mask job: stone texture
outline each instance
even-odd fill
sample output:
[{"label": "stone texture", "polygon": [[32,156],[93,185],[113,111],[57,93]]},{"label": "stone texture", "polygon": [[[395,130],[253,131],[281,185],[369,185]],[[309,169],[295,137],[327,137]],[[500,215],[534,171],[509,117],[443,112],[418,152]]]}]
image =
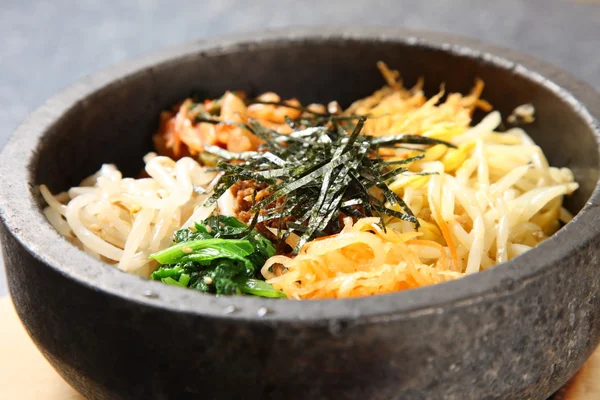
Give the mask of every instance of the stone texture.
[{"label": "stone texture", "polygon": [[[592,112],[600,113],[600,96],[562,72],[530,58],[470,41],[426,33],[422,42],[411,37],[411,33],[392,30],[362,30],[363,40],[339,40],[339,33],[328,31],[308,41],[291,41],[283,34],[262,36],[255,46],[236,46],[229,38],[213,49],[197,44],[173,49],[87,79],[32,115],[0,156],[0,208],[5,225],[0,230],[15,307],[37,345],[67,381],[91,398],[299,398],[387,399],[397,395],[410,399],[492,399],[544,399],[568,379],[597,345],[600,332],[600,262],[596,248],[600,234],[600,194],[594,191],[599,173],[598,128],[592,118],[568,92],[517,64],[486,54],[485,50],[530,66],[585,101]],[[408,82],[423,74],[430,92],[445,80],[449,90],[467,90],[475,73],[487,82],[488,97],[502,113],[523,102],[535,101],[538,119],[528,129],[554,164],[571,166],[582,187],[569,203],[573,211],[588,203],[576,220],[534,250],[502,266],[440,286],[359,299],[302,302],[244,297],[217,297],[155,283],[116,270],[75,249],[48,226],[29,187],[43,181],[59,191],[95,169],[100,160],[116,161],[127,172],[137,169],[158,111],[189,91],[191,81],[215,94],[231,86],[247,90],[268,87],[284,94],[295,93],[302,99],[325,100],[333,93],[344,103],[370,90],[381,80],[372,65],[381,58],[402,69]],[[456,46],[431,44],[461,42],[485,52],[471,51]],[[256,313],[263,306],[270,312],[260,319]],[[312,84],[298,86],[295,79]],[[237,311],[226,315],[229,305]]]}]

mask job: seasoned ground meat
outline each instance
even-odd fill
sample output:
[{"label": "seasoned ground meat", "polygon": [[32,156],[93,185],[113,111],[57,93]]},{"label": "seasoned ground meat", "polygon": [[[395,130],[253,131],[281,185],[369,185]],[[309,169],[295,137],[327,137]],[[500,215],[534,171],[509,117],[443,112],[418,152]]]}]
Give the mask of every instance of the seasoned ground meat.
[{"label": "seasoned ground meat", "polygon": [[[260,184],[253,180],[236,182],[230,189],[235,201],[233,211],[238,219],[245,223],[249,223],[254,215],[249,212],[252,207],[253,196],[256,192],[255,199],[256,203],[270,194],[267,189],[268,185],[264,184]],[[285,198],[281,198],[263,208],[262,213],[276,206],[281,206]],[[274,218],[268,221],[265,221],[264,225],[274,228],[279,226],[279,218]],[[282,222],[282,226],[286,226],[286,222],[293,222],[296,218],[290,216],[285,218]],[[324,231],[325,234],[332,234],[337,232],[332,231],[331,223]],[[338,225],[342,225],[342,219],[345,215],[341,214],[337,221]],[[361,206],[353,206],[357,211],[364,212]]]},{"label": "seasoned ground meat", "polygon": [[[254,195],[257,202],[269,194],[266,188],[269,186],[265,184],[260,184],[253,180],[236,182],[231,188],[231,192],[235,200],[233,211],[237,218],[243,222],[249,224],[253,216],[250,211]],[[266,227],[275,228],[279,227],[279,218],[274,218],[268,221],[257,223],[255,229],[274,243],[277,243],[277,237]],[[262,213],[276,205],[281,205],[284,199],[278,199],[277,201],[265,207],[261,212]],[[294,217],[286,217],[282,222],[282,226],[286,226],[287,221],[293,221]],[[282,249],[278,251],[288,253],[291,249]],[[280,246],[286,246],[285,243],[279,243]]]},{"label": "seasoned ground meat", "polygon": [[[231,192],[235,200],[233,211],[236,217],[244,223],[249,224],[254,214],[250,212],[253,202],[253,195],[257,202],[266,197],[269,193],[267,189],[268,185],[264,184],[260,184],[253,180],[236,182],[231,188]],[[273,228],[278,228],[280,224],[279,218],[274,218],[267,221],[257,223],[255,229],[270,240],[275,244],[278,238],[266,227]],[[326,236],[339,232],[340,228],[343,224],[342,220],[345,215],[342,214],[335,220],[329,223],[323,232]],[[281,206],[285,198],[281,198],[263,208],[262,213],[276,206]],[[288,253],[292,250],[284,243],[279,243],[276,245],[284,247],[278,249],[278,253]],[[292,222],[297,219],[288,215],[281,223],[281,227],[286,227],[287,222]],[[359,211],[364,212],[361,206],[354,206]]]},{"label": "seasoned ground meat", "polygon": [[[260,193],[269,186],[265,184],[260,184],[253,180],[249,180],[247,181],[241,181],[234,184],[230,189],[231,192],[235,200],[233,211],[239,220],[247,224],[251,220],[253,215],[248,211],[252,208],[253,195],[257,201],[267,193]],[[263,195],[259,198],[259,194]]]}]

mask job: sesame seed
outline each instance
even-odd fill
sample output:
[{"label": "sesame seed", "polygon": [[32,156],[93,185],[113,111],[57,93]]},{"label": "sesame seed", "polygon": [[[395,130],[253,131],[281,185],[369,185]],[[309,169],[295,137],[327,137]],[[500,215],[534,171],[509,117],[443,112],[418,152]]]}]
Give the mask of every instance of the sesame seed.
[{"label": "sesame seed", "polygon": [[101,227],[97,224],[94,223],[90,225],[90,229],[96,231],[100,231],[101,229]]},{"label": "sesame seed", "polygon": [[511,124],[524,124],[531,123],[535,121],[535,107],[531,104],[523,104],[515,108],[510,116],[508,117],[507,122]]},{"label": "sesame seed", "polygon": [[194,226],[190,226],[188,229],[192,232],[196,232],[197,230],[198,229]]},{"label": "sesame seed", "polygon": [[332,114],[335,114],[341,111],[341,108],[338,102],[337,101],[333,101],[329,103],[327,107],[328,112]]},{"label": "sesame seed", "polygon": [[188,254],[193,252],[193,249],[189,246],[183,246],[181,250],[185,253]]},{"label": "sesame seed", "polygon": [[146,290],[143,292],[143,296],[150,298],[158,298],[158,294],[151,290]]},{"label": "sesame seed", "polygon": [[224,313],[226,314],[230,314],[236,311],[236,309],[233,305],[229,306],[224,309]]},{"label": "sesame seed", "polygon": [[212,228],[208,225],[206,225],[206,229],[208,233],[211,233],[212,232]]},{"label": "sesame seed", "polygon": [[257,313],[258,317],[263,317],[268,313],[268,309],[266,307],[262,307],[258,309]]},{"label": "sesame seed", "polygon": [[534,106],[531,104],[523,104],[514,109],[514,113],[518,116],[525,118],[529,117],[533,117],[535,110]]},{"label": "sesame seed", "polygon": [[213,279],[209,276],[205,276],[203,279],[204,283],[209,285],[213,283]]}]

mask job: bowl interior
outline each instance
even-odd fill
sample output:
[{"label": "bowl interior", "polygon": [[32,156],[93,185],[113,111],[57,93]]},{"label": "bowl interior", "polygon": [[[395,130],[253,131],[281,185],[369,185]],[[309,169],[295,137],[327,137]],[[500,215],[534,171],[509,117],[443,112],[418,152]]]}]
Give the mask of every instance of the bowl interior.
[{"label": "bowl interior", "polygon": [[47,184],[53,192],[65,190],[99,169],[102,163],[115,163],[126,175],[134,176],[142,169],[142,156],[152,149],[150,138],[157,126],[160,111],[170,107],[195,91],[202,91],[210,96],[218,96],[227,90],[243,90],[253,95],[266,91],[278,92],[283,98],[296,97],[304,103],[338,100],[343,106],[371,93],[385,83],[375,65],[378,60],[384,60],[390,67],[401,71],[405,86],[411,86],[421,76],[425,78],[425,90],[428,95],[436,94],[443,82],[448,92],[468,93],[477,76],[486,83],[483,95],[506,118],[516,106],[526,103],[535,104],[536,121],[523,127],[543,149],[552,165],[572,168],[581,188],[567,200],[567,206],[573,214],[580,210],[590,196],[598,179],[598,152],[594,137],[586,123],[571,105],[540,83],[501,65],[449,51],[401,42],[392,43],[373,40],[295,40],[267,42],[250,46],[243,45],[186,55],[136,73],[102,88],[74,106],[58,121],[42,139],[30,168],[32,185]]}]

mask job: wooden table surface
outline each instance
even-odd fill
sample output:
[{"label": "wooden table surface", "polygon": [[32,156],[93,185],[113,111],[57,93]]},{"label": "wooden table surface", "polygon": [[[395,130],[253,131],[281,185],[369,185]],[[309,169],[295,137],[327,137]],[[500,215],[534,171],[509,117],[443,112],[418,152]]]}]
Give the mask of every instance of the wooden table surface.
[{"label": "wooden table surface", "polygon": [[[54,370],[37,349],[27,334],[20,322],[9,298],[0,298],[0,400],[36,400],[40,399],[53,400],[80,400],[85,399],[68,385]],[[574,378],[552,400],[600,400],[600,347]]]}]

